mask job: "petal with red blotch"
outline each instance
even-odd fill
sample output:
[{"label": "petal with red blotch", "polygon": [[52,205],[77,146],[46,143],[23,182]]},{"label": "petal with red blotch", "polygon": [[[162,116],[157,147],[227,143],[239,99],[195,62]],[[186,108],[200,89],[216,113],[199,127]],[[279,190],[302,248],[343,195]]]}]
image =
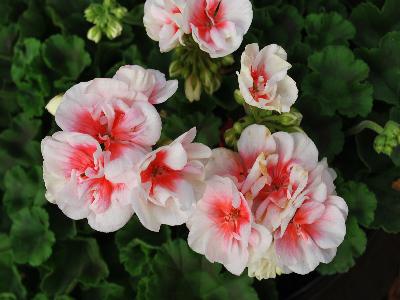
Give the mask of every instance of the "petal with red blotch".
[{"label": "petal with red blotch", "polygon": [[212,150],[212,155],[206,166],[206,178],[209,178],[215,175],[222,176],[229,176],[236,180],[236,184],[242,183],[245,171],[240,157],[237,153],[225,148],[217,148]]},{"label": "petal with red blotch", "polygon": [[270,136],[272,135],[266,126],[253,124],[244,129],[237,143],[239,153],[247,169],[251,168],[259,154],[263,152],[267,154],[274,152],[276,147],[274,139]]}]

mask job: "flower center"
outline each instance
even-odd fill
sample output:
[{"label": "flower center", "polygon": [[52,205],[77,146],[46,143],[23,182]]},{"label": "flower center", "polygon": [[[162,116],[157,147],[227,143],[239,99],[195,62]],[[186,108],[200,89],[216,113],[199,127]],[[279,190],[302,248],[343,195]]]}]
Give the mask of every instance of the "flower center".
[{"label": "flower center", "polygon": [[262,99],[268,100],[270,98],[269,94],[265,91],[265,87],[268,81],[268,77],[264,70],[260,70],[251,68],[251,75],[253,79],[253,86],[248,89],[255,100],[255,101],[259,101],[260,97]]}]

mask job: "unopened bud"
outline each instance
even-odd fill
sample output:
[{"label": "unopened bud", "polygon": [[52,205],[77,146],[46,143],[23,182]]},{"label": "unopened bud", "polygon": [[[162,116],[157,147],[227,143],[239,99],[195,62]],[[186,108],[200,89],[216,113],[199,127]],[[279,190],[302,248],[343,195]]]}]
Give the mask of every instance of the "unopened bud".
[{"label": "unopened bud", "polygon": [[236,89],[234,92],[234,98],[237,103],[241,105],[243,105],[245,102],[244,98],[241,93],[239,89]]},{"label": "unopened bud", "polygon": [[102,34],[102,33],[99,27],[95,26],[94,26],[90,28],[87,34],[87,38],[92,41],[96,43],[97,43],[101,40]]},{"label": "unopened bud", "polygon": [[185,80],[185,94],[188,100],[191,102],[200,100],[201,92],[201,83],[199,79],[196,76],[192,75]]},{"label": "unopened bud", "polygon": [[109,39],[113,39],[117,37],[121,34],[122,30],[122,26],[120,22],[115,19],[110,19],[105,30],[105,33]]},{"label": "unopened bud", "polygon": [[179,61],[177,60],[173,60],[175,61],[172,61],[169,67],[169,72],[170,76],[175,78],[181,75],[182,67]]},{"label": "unopened bud", "polygon": [[224,57],[221,60],[222,67],[223,66],[230,66],[235,63],[233,55],[228,55]]},{"label": "unopened bud", "polygon": [[118,19],[122,19],[127,13],[127,9],[125,7],[120,6],[113,8],[111,11],[112,14]]},{"label": "unopened bud", "polygon": [[285,126],[299,126],[301,122],[302,118],[302,114],[298,112],[294,111],[292,112],[280,114],[280,123]]},{"label": "unopened bud", "polygon": [[63,94],[59,94],[51,99],[45,107],[48,112],[54,116],[60,104],[61,103],[63,98]]}]

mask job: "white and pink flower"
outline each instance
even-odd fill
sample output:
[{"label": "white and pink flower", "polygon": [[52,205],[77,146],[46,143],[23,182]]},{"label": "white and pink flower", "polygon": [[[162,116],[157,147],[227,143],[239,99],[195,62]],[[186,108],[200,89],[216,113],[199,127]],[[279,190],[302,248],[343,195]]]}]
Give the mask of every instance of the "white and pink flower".
[{"label": "white and pink flower", "polygon": [[209,261],[222,263],[231,273],[238,275],[242,273],[247,264],[249,256],[249,241],[251,233],[251,229],[252,217],[250,209],[243,195],[237,189],[232,179],[214,176],[207,181],[205,191],[195,210],[187,223],[189,230],[188,242],[190,247],[195,251],[206,256]]},{"label": "white and pink flower", "polygon": [[248,263],[249,275],[259,278],[266,278],[273,277],[282,272],[293,272],[304,274],[313,270],[321,262],[326,263],[332,260],[335,255],[337,248],[344,239],[345,231],[345,222],[347,214],[347,206],[343,199],[335,195],[335,188],[333,182],[335,175],[333,170],[328,168],[326,160],[318,161],[318,152],[313,142],[304,134],[279,132],[271,134],[265,126],[259,125],[251,125],[244,130],[238,142],[238,153],[222,148],[213,150],[213,155],[206,167],[207,178],[217,175],[231,178],[244,196],[251,210],[254,223],[262,226],[274,235],[272,245],[253,247]]},{"label": "white and pink flower", "polygon": [[242,42],[244,34],[246,34],[251,24],[253,16],[252,6],[249,0],[188,0],[184,12],[184,17],[186,24],[185,33],[191,33],[193,38],[199,45],[202,50],[210,54],[212,58],[222,57],[231,54],[239,48]]},{"label": "white and pink flower", "polygon": [[292,67],[287,61],[287,54],[283,48],[274,44],[269,45],[260,50],[258,44],[248,44],[241,56],[241,69],[238,78],[240,91],[246,103],[252,106],[268,110],[275,110],[279,112],[289,112],[291,107],[295,102],[298,96],[298,90],[295,81],[287,75],[287,71]]},{"label": "white and pink flower", "polygon": [[133,208],[144,226],[149,229],[154,231],[158,231],[161,224],[174,225],[179,225],[185,223],[192,211],[202,189],[205,173],[204,168],[204,164],[211,155],[211,150],[205,145],[198,143],[193,143],[196,133],[195,127],[179,137],[169,145],[161,147],[150,153],[145,157],[138,167],[139,179],[139,184],[136,195],[131,202]]},{"label": "white and pink flower", "polygon": [[63,99],[56,112],[55,118],[57,123],[62,130],[70,132],[77,132],[90,135],[103,145],[104,149],[110,152],[110,159],[114,160],[123,156],[130,157],[132,161],[138,161],[146,154],[151,151],[151,147],[158,141],[161,133],[161,120],[159,115],[155,108],[151,104],[147,102],[147,97],[140,92],[133,91],[125,82],[114,79],[107,79],[104,78],[78,84],[67,91],[63,97]]},{"label": "white and pink flower", "polygon": [[127,223],[134,212],[129,203],[136,179],[136,175],[124,160],[120,159],[118,164],[110,164],[110,152],[102,150],[97,140],[86,134],[67,132],[57,132],[53,136],[45,138],[42,142],[43,167],[44,179],[47,190],[46,195],[47,200],[58,205],[65,215],[76,220],[87,218],[89,224],[93,229],[104,232],[109,232],[117,230]]},{"label": "white and pink flower", "polygon": [[181,43],[182,43],[182,38],[184,34],[183,28],[184,22],[183,15],[183,11],[186,4],[186,0],[146,0],[144,8],[144,15],[143,22],[149,37],[155,41],[159,41],[160,52],[167,52],[171,50]]},{"label": "white and pink flower", "polygon": [[136,92],[147,97],[147,101],[152,104],[159,104],[164,102],[170,98],[177,90],[178,86],[178,80],[166,80],[165,75],[158,70],[150,69],[146,69],[137,65],[124,65],[116,73],[113,78],[123,82],[128,85],[128,90]]}]

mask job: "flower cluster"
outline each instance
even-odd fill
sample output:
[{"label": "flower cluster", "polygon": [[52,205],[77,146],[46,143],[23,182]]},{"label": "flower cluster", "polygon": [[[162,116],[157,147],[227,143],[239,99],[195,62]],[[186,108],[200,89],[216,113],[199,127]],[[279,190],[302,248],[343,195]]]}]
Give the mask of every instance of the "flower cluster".
[{"label": "flower cluster", "polygon": [[347,206],[343,199],[336,196],[334,183],[335,173],[328,167],[325,159],[318,163],[318,150],[312,141],[303,133],[293,133],[279,132],[272,134],[264,125],[251,125],[244,130],[238,142],[238,153],[222,148],[214,149],[212,157],[206,166],[206,189],[187,225],[190,231],[188,241],[190,246],[197,252],[203,254],[212,262],[221,262],[231,273],[240,274],[247,266],[249,275],[259,279],[274,277],[278,274],[292,272],[305,274],[315,269],[320,262],[327,263],[334,258],[337,248],[343,240],[346,232],[345,222],[347,215]]},{"label": "flower cluster", "polygon": [[62,130],[42,140],[42,147],[44,178],[47,190],[46,197],[50,202],[57,204],[66,215],[73,219],[87,218],[90,226],[98,231],[109,232],[122,228],[135,212],[144,225],[151,230],[158,230],[160,224],[177,225],[185,223],[195,203],[204,173],[203,160],[211,156],[211,149],[201,144],[193,143],[196,133],[195,128],[182,135],[169,145],[152,151],[161,134],[161,118],[153,105],[164,102],[174,94],[178,83],[174,80],[167,81],[161,72],[136,66],[124,66],[117,71],[113,78],[100,78],[77,84],[66,92],[55,112],[55,121]]},{"label": "flower cluster", "polygon": [[253,13],[251,4],[249,0],[147,0],[145,4],[144,15],[144,23],[148,36],[154,40],[159,42],[161,52],[166,52],[171,50],[180,44],[184,45],[184,35],[191,35],[193,39],[203,51],[207,52],[212,58],[223,57],[232,53],[240,47],[244,34],[248,31],[253,17]]},{"label": "flower cluster", "polygon": [[[253,111],[252,118],[232,128],[239,137],[230,139],[237,148],[237,152],[224,148],[211,149],[205,145],[195,142],[196,128],[189,130],[170,143],[153,150],[161,135],[161,119],[154,105],[164,102],[177,91],[177,80],[167,80],[161,72],[136,66],[122,66],[112,78],[102,78],[77,84],[60,97],[54,98],[47,108],[55,114],[55,120],[62,131],[42,140],[43,168],[48,200],[56,204],[69,217],[75,219],[87,218],[90,226],[99,231],[108,232],[118,230],[135,214],[143,225],[150,230],[159,231],[161,224],[176,225],[186,224],[189,230],[188,243],[193,250],[206,256],[209,261],[222,263],[231,273],[239,275],[248,267],[248,275],[261,279],[292,272],[303,274],[313,271],[320,263],[329,263],[333,258],[346,233],[347,204],[335,191],[335,172],[328,167],[326,159],[318,161],[318,149],[305,133],[298,131],[302,115],[291,107],[298,97],[296,82],[286,74],[290,68],[285,50],[276,44],[269,45],[260,50],[257,44],[246,45],[241,58],[241,71],[237,74],[240,92],[235,95],[242,100],[247,112]],[[224,58],[239,47],[252,19],[252,8],[249,0],[146,0],[144,22],[149,37],[159,42],[161,51],[168,51],[185,42],[184,35],[191,34],[192,40],[186,51],[192,51],[194,43],[212,58],[230,61]],[[218,76],[212,77],[207,69],[216,64],[204,65],[202,70],[194,68],[184,74],[187,78],[186,87],[192,100],[199,98],[202,83],[211,94],[219,85]],[[181,74],[182,66],[175,62],[171,69]],[[193,56],[198,63],[203,56]],[[189,61],[184,52],[182,58]]]}]

